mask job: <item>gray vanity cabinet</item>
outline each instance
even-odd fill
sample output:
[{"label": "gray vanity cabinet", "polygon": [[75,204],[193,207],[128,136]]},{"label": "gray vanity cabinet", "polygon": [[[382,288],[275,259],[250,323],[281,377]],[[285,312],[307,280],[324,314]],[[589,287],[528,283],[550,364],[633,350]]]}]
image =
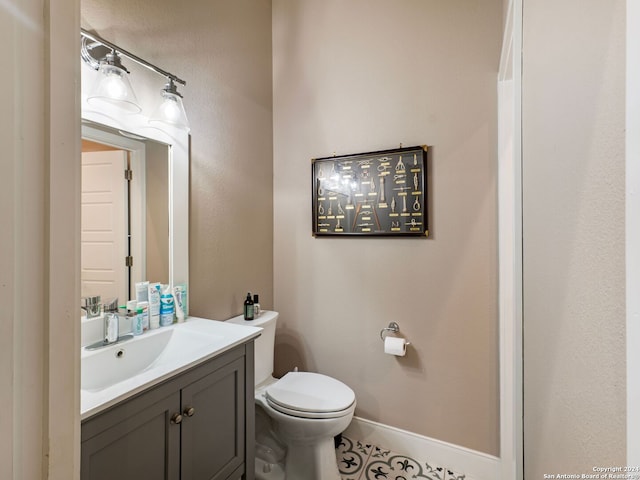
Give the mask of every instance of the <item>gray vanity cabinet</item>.
[{"label": "gray vanity cabinet", "polygon": [[82,425],[81,466],[81,480],[233,480],[254,478],[253,421],[245,422],[246,418],[254,419],[253,378],[253,342],[251,341],[195,367],[85,420]]},{"label": "gray vanity cabinet", "polygon": [[194,382],[182,389],[182,458],[181,479],[206,480],[223,480],[229,478],[244,462],[244,415],[238,415],[244,408],[244,359],[239,359]]},{"label": "gray vanity cabinet", "polygon": [[180,467],[180,426],[172,425],[168,420],[180,407],[180,396],[179,392],[164,396],[155,391],[128,401],[104,413],[90,419],[82,424],[81,465],[81,480],[179,479]]}]

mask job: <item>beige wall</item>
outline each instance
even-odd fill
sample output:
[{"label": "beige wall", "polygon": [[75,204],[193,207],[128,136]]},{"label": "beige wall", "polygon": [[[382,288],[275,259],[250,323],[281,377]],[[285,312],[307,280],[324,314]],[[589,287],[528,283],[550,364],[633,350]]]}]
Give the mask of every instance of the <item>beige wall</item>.
[{"label": "beige wall", "polygon": [[[276,374],[297,366],[334,376],[351,386],[357,394],[358,416],[492,454],[498,454],[497,232],[496,217],[496,86],[502,27],[502,0],[482,2],[400,1],[370,0],[306,2],[277,0],[273,1],[275,308],[281,312],[276,351]],[[430,239],[314,239],[311,235],[310,158],[364,152],[399,146],[430,145],[429,165]],[[379,331],[394,319],[412,343],[405,359],[384,355]]]},{"label": "beige wall", "polygon": [[[224,319],[240,313],[246,292],[260,293],[263,307],[270,308],[273,304],[272,121],[271,66],[271,2],[266,0],[223,1],[193,0],[186,9],[184,3],[162,0],[82,0],[82,27],[94,30],[106,39],[187,80],[187,87],[180,87],[191,126],[190,195],[190,314],[217,319]],[[154,92],[143,92],[141,102],[153,102]],[[158,93],[164,82],[158,76]]]},{"label": "beige wall", "polygon": [[0,301],[0,471],[2,480],[79,479],[79,323],[77,319],[79,300],[79,256],[80,128],[76,79],[79,74],[77,59],[78,48],[79,4],[74,0],[55,0],[48,2],[37,0],[10,0],[2,5],[0,16],[0,40],[6,49],[9,75],[2,77],[2,88],[12,98],[0,111],[0,138],[4,152],[0,162],[4,182],[0,194]]},{"label": "beige wall", "polygon": [[624,175],[625,1],[566,0],[561,2],[547,0],[525,3],[523,63],[524,285],[524,435],[526,479],[539,479],[546,473],[592,473],[592,466],[625,466],[625,411]]}]

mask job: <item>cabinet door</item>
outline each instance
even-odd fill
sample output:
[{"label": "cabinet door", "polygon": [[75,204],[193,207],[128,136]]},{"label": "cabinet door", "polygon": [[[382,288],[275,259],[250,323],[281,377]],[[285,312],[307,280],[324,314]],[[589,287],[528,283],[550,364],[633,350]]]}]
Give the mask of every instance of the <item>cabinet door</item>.
[{"label": "cabinet door", "polygon": [[244,460],[245,436],[245,393],[244,358],[240,358],[195,381],[182,389],[182,408],[184,419],[182,425],[182,480],[222,480],[241,473]]},{"label": "cabinet door", "polygon": [[180,425],[171,422],[172,415],[180,412],[180,392],[159,398],[158,393],[150,392],[116,407],[83,424],[82,429],[81,462],[81,480],[139,480],[143,479],[164,480],[179,480],[180,458]]}]

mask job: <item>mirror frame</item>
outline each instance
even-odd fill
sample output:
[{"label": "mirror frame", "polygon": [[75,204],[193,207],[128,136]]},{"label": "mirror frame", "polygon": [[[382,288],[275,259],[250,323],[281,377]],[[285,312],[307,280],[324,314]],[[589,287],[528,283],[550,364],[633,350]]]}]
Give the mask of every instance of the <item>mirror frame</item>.
[{"label": "mirror frame", "polygon": [[[122,133],[126,139],[127,134],[147,138],[168,145],[169,177],[169,247],[168,251],[169,281],[171,286],[182,284],[186,285],[189,293],[189,135],[187,131],[166,125],[161,129],[148,123],[148,117],[142,114],[134,114],[122,113],[115,108],[107,105],[98,109],[86,101],[86,95],[82,95],[81,116],[83,124],[94,124],[103,125]],[[189,296],[187,294],[187,309]]]}]

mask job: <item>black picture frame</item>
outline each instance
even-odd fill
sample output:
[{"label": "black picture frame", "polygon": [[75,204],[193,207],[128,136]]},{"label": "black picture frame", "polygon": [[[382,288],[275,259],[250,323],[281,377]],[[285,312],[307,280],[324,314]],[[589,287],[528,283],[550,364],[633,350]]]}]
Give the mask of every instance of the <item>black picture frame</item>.
[{"label": "black picture frame", "polygon": [[427,190],[428,186],[427,165],[428,146],[416,146],[388,150],[312,159],[312,232],[315,237],[361,237],[375,236],[398,237],[429,237],[428,220]]}]

